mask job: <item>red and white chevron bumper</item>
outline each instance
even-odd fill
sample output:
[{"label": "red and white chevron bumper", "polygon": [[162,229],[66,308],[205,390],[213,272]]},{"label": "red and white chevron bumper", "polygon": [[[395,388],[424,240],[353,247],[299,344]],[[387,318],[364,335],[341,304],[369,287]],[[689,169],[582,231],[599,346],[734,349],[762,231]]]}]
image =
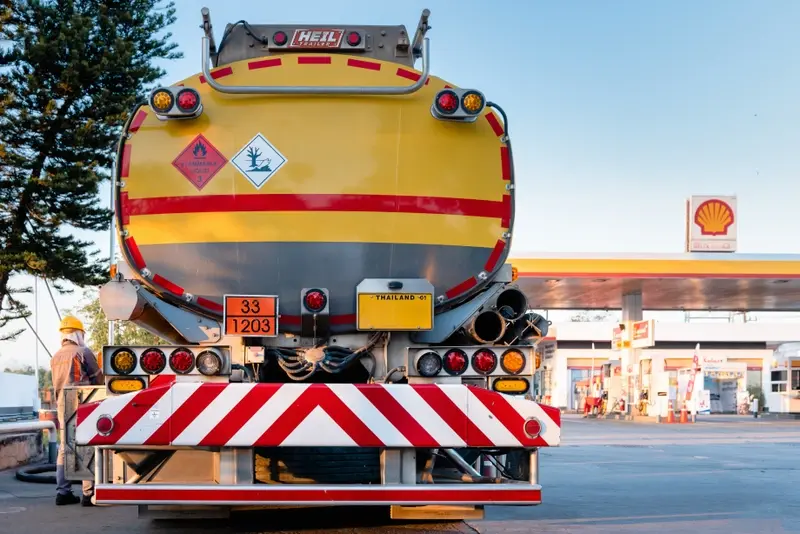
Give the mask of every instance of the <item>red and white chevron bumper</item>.
[{"label": "red and white chevron bumper", "polygon": [[[234,447],[321,446],[416,448],[503,447],[520,448],[556,446],[560,443],[560,413],[556,408],[467,385],[319,384],[174,383],[163,387],[154,387],[80,406],[77,413],[76,443],[80,445],[209,446]],[[529,432],[538,427],[538,433]]]}]

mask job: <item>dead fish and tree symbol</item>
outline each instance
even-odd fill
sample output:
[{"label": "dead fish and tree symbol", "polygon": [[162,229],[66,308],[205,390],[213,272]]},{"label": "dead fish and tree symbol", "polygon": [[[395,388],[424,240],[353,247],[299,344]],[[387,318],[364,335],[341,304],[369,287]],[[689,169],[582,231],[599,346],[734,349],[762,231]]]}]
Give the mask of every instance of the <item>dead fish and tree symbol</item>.
[{"label": "dead fish and tree symbol", "polygon": [[251,159],[250,167],[246,170],[249,172],[273,172],[270,166],[271,162],[271,158],[265,158],[261,160],[258,159],[262,154],[258,147],[250,146],[247,151],[247,156]]}]

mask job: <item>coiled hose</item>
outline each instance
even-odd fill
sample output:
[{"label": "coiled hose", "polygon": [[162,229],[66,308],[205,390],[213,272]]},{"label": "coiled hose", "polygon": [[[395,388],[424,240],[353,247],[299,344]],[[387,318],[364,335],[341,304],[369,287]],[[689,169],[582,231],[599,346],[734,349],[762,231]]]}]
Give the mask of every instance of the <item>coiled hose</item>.
[{"label": "coiled hose", "polygon": [[[273,348],[267,349],[267,353],[274,356],[281,368],[293,381],[304,381],[320,370],[332,374],[336,374],[349,367],[354,363],[364,357],[372,358],[373,365],[370,374],[375,370],[375,359],[370,351],[384,335],[380,332],[373,335],[368,341],[366,345],[355,350],[335,345],[305,349],[283,348]],[[312,359],[306,356],[313,351],[322,351],[322,357],[318,359]]]}]

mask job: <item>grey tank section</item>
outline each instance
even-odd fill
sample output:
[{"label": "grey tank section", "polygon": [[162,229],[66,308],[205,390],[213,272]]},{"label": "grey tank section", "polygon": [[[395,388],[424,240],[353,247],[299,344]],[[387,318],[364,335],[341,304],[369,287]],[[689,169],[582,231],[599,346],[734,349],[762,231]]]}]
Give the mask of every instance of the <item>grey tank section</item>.
[{"label": "grey tank section", "polygon": [[[301,311],[300,290],[304,287],[321,287],[330,290],[330,314],[336,318],[356,313],[355,288],[364,278],[426,278],[434,285],[436,295],[440,295],[482,270],[492,249],[457,246],[355,243],[213,243],[207,244],[142,245],[142,253],[153,271],[188,288],[196,295],[219,302],[224,293],[279,295],[280,315],[299,316]],[[331,329],[336,332],[352,331],[354,321],[346,324],[333,320]],[[281,321],[281,331],[296,331],[299,327],[289,321]]]}]

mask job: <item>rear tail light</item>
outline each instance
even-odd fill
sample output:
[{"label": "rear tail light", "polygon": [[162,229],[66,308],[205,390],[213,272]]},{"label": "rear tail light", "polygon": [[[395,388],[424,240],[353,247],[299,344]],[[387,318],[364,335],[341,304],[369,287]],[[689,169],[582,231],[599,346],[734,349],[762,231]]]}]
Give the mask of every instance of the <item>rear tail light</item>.
[{"label": "rear tail light", "polygon": [[455,113],[457,111],[459,104],[459,99],[455,92],[450,90],[443,90],[437,95],[435,103],[436,109],[441,113],[447,115]]},{"label": "rear tail light", "polygon": [[158,113],[167,113],[173,108],[175,100],[171,92],[165,89],[159,89],[152,93],[150,103],[152,108]]},{"label": "rear tail light", "polygon": [[165,354],[159,349],[152,348],[142,352],[140,359],[140,366],[147,374],[157,374],[161,372],[165,369],[167,362]]},{"label": "rear tail light", "polygon": [[347,36],[347,41],[348,45],[353,46],[358,46],[361,42],[362,39],[360,34],[357,32],[350,32]]},{"label": "rear tail light", "polygon": [[189,373],[194,369],[195,359],[192,353],[188,350],[180,348],[172,352],[169,359],[169,365],[173,371],[179,374],[185,374]]},{"label": "rear tail light", "polygon": [[311,289],[306,294],[303,300],[304,305],[309,312],[316,313],[321,312],[327,304],[327,297],[324,292],[318,289]]},{"label": "rear tail light", "polygon": [[485,106],[485,102],[483,96],[476,91],[469,91],[463,95],[461,99],[461,108],[467,113],[471,115],[475,115],[481,112]]},{"label": "rear tail light", "polygon": [[509,374],[517,374],[521,372],[525,366],[526,362],[526,359],[523,353],[514,349],[510,349],[503,354],[500,365],[503,370],[504,371]]},{"label": "rear tail light", "polygon": [[282,31],[278,31],[273,34],[272,40],[275,45],[280,46],[284,46],[288,41],[288,37],[286,33]]},{"label": "rear tail light", "polygon": [[136,368],[136,358],[132,352],[126,349],[120,349],[113,354],[110,360],[110,366],[115,373],[122,375],[130,374]]},{"label": "rear tail light", "polygon": [[438,375],[442,369],[442,359],[436,352],[427,352],[417,359],[416,366],[417,370],[422,377],[432,377]]},{"label": "rear tail light", "polygon": [[516,394],[516,395],[525,393],[529,390],[530,385],[527,379],[520,377],[503,377],[495,380],[492,386],[494,391],[507,394]]},{"label": "rear tail light", "polygon": [[531,438],[535,438],[539,436],[542,430],[541,423],[536,418],[532,418],[525,421],[524,426],[524,431],[527,436]]},{"label": "rear tail light", "polygon": [[114,422],[111,416],[107,415],[102,415],[97,418],[96,427],[97,433],[103,436],[107,436],[111,434],[114,428]]},{"label": "rear tail light", "polygon": [[459,349],[451,349],[444,355],[443,364],[444,370],[449,374],[455,376],[462,374],[466,371],[468,364],[468,358],[465,352]]},{"label": "rear tail light", "polygon": [[472,359],[472,366],[478,373],[486,375],[490,374],[496,369],[498,362],[497,356],[490,349],[480,349],[473,354]]},{"label": "rear tail light", "polygon": [[209,351],[203,351],[198,355],[196,363],[197,368],[200,373],[207,376],[212,376],[218,374],[222,367],[222,360],[216,353]]},{"label": "rear tail light", "polygon": [[187,88],[180,91],[177,96],[177,106],[183,111],[189,113],[195,112],[200,107],[200,95],[193,89]]},{"label": "rear tail light", "polygon": [[124,378],[116,377],[109,380],[108,388],[112,393],[119,394],[128,393],[141,390],[145,388],[145,384],[143,379],[139,377]]}]

